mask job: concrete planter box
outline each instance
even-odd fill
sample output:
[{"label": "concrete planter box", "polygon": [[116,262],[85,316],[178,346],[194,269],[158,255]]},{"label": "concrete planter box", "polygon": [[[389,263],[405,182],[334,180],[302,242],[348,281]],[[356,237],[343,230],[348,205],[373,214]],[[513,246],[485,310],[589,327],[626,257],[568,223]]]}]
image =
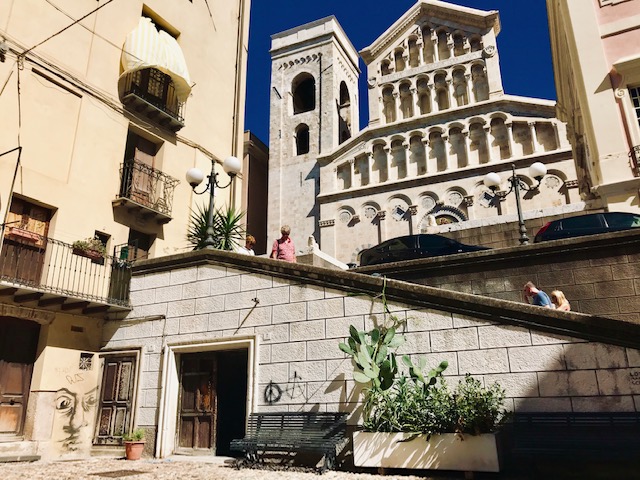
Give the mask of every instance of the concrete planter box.
[{"label": "concrete planter box", "polygon": [[432,435],[429,441],[425,435],[418,435],[413,438],[414,434],[406,433],[360,432],[353,432],[354,465],[362,467],[449,470],[471,472],[499,472],[499,461],[495,434],[470,435],[448,434]]}]

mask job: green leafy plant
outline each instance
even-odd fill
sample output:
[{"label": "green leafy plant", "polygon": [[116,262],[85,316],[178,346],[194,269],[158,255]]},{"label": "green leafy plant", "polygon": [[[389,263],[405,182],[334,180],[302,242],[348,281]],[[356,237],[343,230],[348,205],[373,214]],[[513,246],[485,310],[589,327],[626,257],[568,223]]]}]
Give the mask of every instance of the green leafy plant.
[{"label": "green leafy plant", "polygon": [[493,432],[506,418],[507,414],[504,407],[505,397],[505,390],[496,383],[484,388],[480,381],[467,374],[464,379],[457,385],[453,396],[457,418],[457,432],[475,434]]},{"label": "green leafy plant", "polygon": [[144,441],[145,437],[145,433],[144,429],[140,428],[137,428],[132,431],[128,433],[123,435],[123,440],[127,442],[137,442]]},{"label": "green leafy plant", "polygon": [[404,364],[409,368],[409,372],[412,379],[416,384],[420,384],[424,390],[435,384],[437,380],[448,366],[448,361],[442,361],[436,368],[432,369],[428,372],[425,372],[426,364],[426,359],[420,358],[417,365],[414,365],[410,357],[405,354],[402,358]]},{"label": "green leafy plant", "polygon": [[426,359],[420,358],[414,362],[408,355],[402,356],[402,362],[408,369],[408,376],[399,374],[395,351],[406,341],[404,337],[396,332],[405,322],[392,315],[387,305],[385,280],[381,296],[385,317],[383,325],[368,332],[358,330],[350,325],[348,341],[339,344],[339,349],[350,356],[354,365],[353,379],[364,386],[363,424],[366,431],[423,433],[428,435],[444,433],[460,433],[477,434],[493,432],[505,419],[505,392],[497,383],[485,388],[479,381],[467,374],[452,392],[442,375],[449,363],[443,360],[436,368],[428,369]]},{"label": "green leafy plant", "polygon": [[104,256],[107,252],[106,247],[99,238],[95,237],[93,238],[89,238],[82,240],[78,240],[72,243],[72,248],[83,251],[92,251],[97,252]]},{"label": "green leafy plant", "polygon": [[398,370],[395,350],[405,342],[404,337],[396,332],[404,324],[405,320],[401,320],[390,312],[387,304],[385,292],[386,288],[386,278],[381,296],[384,309],[384,318],[382,324],[367,332],[357,330],[354,326],[350,326],[349,331],[350,335],[346,343],[339,343],[339,349],[351,356],[354,363],[354,370],[353,377],[355,381],[373,389],[387,390],[391,387]]},{"label": "green leafy plant", "polygon": [[364,422],[365,429],[369,431],[422,433],[428,435],[446,433],[478,434],[494,432],[506,418],[506,411],[504,407],[505,394],[503,389],[496,383],[488,387],[483,387],[479,381],[468,375],[451,391],[444,378],[438,375],[436,382],[425,389],[425,384],[410,381],[405,377],[400,377],[388,391],[375,391],[370,400],[372,407]]},{"label": "green leafy plant", "polygon": [[[214,211],[213,220],[213,232],[214,248],[222,250],[233,250],[239,245],[244,244],[245,230],[242,221],[246,212],[236,211],[232,206],[225,209],[221,208]],[[198,206],[196,210],[192,210],[191,212],[187,234],[187,241],[193,246],[194,250],[200,249],[204,247],[204,243],[207,237],[207,227],[208,207]]]}]

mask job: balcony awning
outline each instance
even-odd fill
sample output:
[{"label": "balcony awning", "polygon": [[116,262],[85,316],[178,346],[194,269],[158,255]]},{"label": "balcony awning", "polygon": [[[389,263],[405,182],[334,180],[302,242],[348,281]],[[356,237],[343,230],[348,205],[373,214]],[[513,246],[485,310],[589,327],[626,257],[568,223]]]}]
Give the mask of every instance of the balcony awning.
[{"label": "balcony awning", "polygon": [[185,59],[182,51],[176,40],[164,31],[158,31],[149,17],[141,17],[138,26],[127,35],[123,48],[121,62],[124,70],[121,78],[128,74],[138,70],[153,67],[171,76],[175,86],[175,90],[179,101],[184,103],[190,94],[191,88],[191,83]]}]

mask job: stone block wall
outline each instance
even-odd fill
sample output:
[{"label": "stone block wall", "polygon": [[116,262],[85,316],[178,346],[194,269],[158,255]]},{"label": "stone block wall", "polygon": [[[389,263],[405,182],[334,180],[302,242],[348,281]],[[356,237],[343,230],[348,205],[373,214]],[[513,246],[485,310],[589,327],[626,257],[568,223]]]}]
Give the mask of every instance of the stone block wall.
[{"label": "stone block wall", "polygon": [[[253,406],[258,411],[336,410],[352,412],[351,424],[359,420],[360,389],[352,379],[352,364],[337,347],[348,334],[349,324],[366,330],[384,321],[382,304],[368,295],[352,295],[353,288],[342,288],[337,284],[305,283],[272,271],[282,262],[253,258],[252,263],[263,262],[267,268],[263,273],[215,264],[195,265],[137,275],[132,282],[132,302],[136,306],[127,320],[106,322],[103,348],[111,350],[141,348],[143,355],[135,423],[144,427],[154,427],[159,416],[159,405],[163,403],[163,362],[160,354],[166,345],[213,344],[238,338],[255,338],[258,348],[253,385]],[[507,390],[509,410],[522,411],[640,411],[640,352],[632,349],[544,333],[468,315],[453,313],[445,308],[423,308],[410,301],[389,303],[394,314],[406,321],[406,342],[398,353],[426,357],[430,366],[446,359],[450,364],[445,374],[452,382],[469,372],[486,384],[497,381]],[[283,394],[270,404],[264,399],[267,386],[276,384]],[[298,275],[318,278],[319,268],[288,265],[281,268],[304,269]],[[414,293],[433,294],[433,289],[409,284]],[[390,280],[388,284],[401,288],[404,284]],[[164,411],[165,417],[177,413]]]},{"label": "stone block wall", "polygon": [[[455,224],[432,227],[433,231],[428,233],[436,233],[469,245],[480,245],[496,249],[520,246],[520,240],[519,226],[515,215],[510,216],[514,219],[506,223],[495,223],[495,218],[485,220],[484,225],[461,229],[457,229],[457,225]],[[583,214],[582,205],[577,202],[565,207],[566,211],[560,214],[545,214],[541,216],[534,216],[534,212],[524,212],[525,226],[530,242],[533,243],[536,233],[547,223],[562,218]],[[589,213],[596,212],[596,210],[590,210]]]},{"label": "stone block wall", "polygon": [[429,258],[408,262],[359,268],[362,273],[376,272],[391,277],[440,288],[518,302],[523,302],[522,289],[526,281],[531,281],[548,294],[553,290],[562,290],[571,304],[572,310],[593,315],[600,315],[640,324],[640,244],[640,233],[633,231],[608,234],[564,240],[447,257]]}]

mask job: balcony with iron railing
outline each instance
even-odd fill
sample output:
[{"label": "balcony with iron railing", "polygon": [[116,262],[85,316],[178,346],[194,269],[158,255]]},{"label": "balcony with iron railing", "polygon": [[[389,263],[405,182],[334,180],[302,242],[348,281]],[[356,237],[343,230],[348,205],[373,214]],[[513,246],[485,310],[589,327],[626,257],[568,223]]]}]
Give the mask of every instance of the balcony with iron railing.
[{"label": "balcony with iron railing", "polygon": [[630,162],[633,172],[636,177],[640,176],[640,144],[632,148],[629,153]]},{"label": "balcony with iron railing", "polygon": [[130,110],[153,121],[163,127],[173,132],[177,132],[185,126],[183,117],[184,103],[178,100],[172,78],[158,69],[152,68],[147,68],[127,73],[123,80],[122,103]]},{"label": "balcony with iron railing", "polygon": [[3,300],[11,298],[14,304],[92,316],[103,316],[107,314],[117,317],[123,316],[130,310],[129,289],[131,274],[131,262],[95,251],[74,249],[73,245],[27,230],[20,226],[0,223],[2,238],[0,253],[0,296]]},{"label": "balcony with iron railing", "polygon": [[180,181],[140,161],[131,159],[122,163],[120,169],[120,189],[113,203],[114,209],[122,209],[130,213],[140,213],[144,219],[153,218],[159,224],[165,224],[172,220],[171,214],[174,190]]}]

